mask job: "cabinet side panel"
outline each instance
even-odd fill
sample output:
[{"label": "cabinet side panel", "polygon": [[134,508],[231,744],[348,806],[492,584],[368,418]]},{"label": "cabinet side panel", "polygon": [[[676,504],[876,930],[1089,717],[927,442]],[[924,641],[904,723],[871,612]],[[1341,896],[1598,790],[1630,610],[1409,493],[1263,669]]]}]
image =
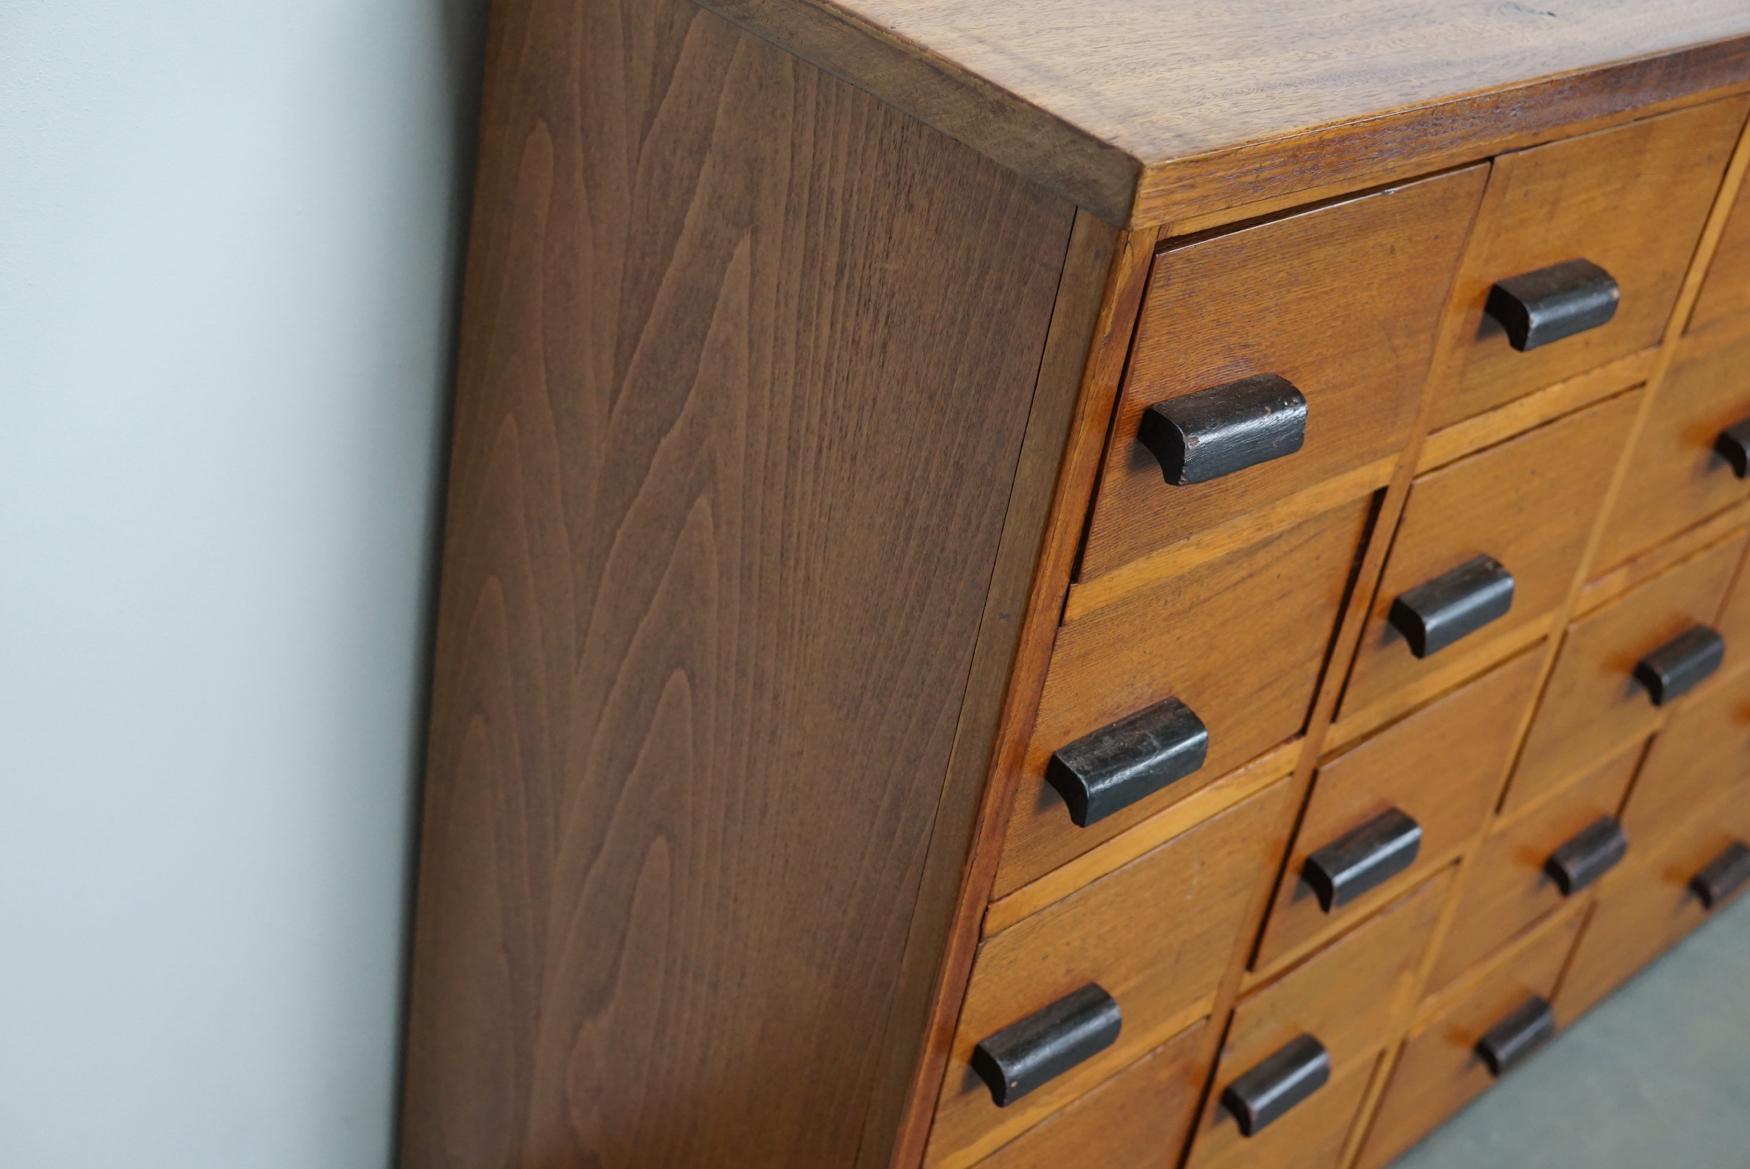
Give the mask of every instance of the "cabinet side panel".
[{"label": "cabinet side panel", "polygon": [[1072,222],[1072,210],[933,131],[683,0],[506,0],[495,8],[453,450],[407,1046],[402,1162],[411,1169],[826,1168],[853,1163],[869,1105]]}]

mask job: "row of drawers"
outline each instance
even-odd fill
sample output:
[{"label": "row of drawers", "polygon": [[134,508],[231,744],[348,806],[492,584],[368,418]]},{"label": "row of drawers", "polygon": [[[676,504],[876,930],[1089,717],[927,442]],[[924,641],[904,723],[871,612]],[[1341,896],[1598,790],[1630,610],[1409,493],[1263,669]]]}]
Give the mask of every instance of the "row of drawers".
[{"label": "row of drawers", "polygon": [[[990,926],[974,966],[925,1160],[932,1166],[1140,1163],[1194,1135],[1193,1166],[1335,1165],[1375,1080],[1391,1075],[1390,1099],[1414,1099],[1423,1057],[1393,1059],[1398,1026],[1462,990],[1469,1019],[1494,1006],[1477,971],[1543,972],[1631,838],[1658,838],[1688,801],[1657,748],[1712,711],[1714,738],[1750,752],[1750,725],[1721,727],[1720,643],[1750,645],[1750,583],[1732,591],[1746,539],[1735,530],[1555,629],[1593,530],[1609,532],[1592,565],[1611,569],[1750,494],[1721,434],[1750,416],[1750,385],[1737,378],[1750,338],[1710,332],[1702,309],[1629,459],[1655,499],[1598,514],[1645,393],[1627,378],[1495,445],[1432,442],[1393,531],[1374,532],[1376,496],[1412,427],[1450,426],[1658,344],[1747,106],[1735,100],[1508,157],[1465,170],[1167,250],[1156,263],[1078,574],[1057,637],[997,874]],[[1365,547],[1389,542],[1384,571],[1341,697],[1339,745],[1317,767],[1254,953],[1257,883],[1278,855],[1298,787],[1287,775]],[[1559,288],[1551,310],[1595,318],[1549,349],[1526,339],[1489,293],[1518,260],[1531,272],[1581,254],[1614,279],[1610,313],[1562,305],[1598,292]],[[1470,311],[1452,368],[1427,374],[1449,282]],[[1230,1019],[1215,1019],[1225,971],[1254,969]],[[1728,323],[1749,307],[1710,293],[1700,303]],[[1561,649],[1540,698],[1544,643],[1559,636]],[[1247,794],[1186,814],[1224,784]],[[1459,885],[1459,850],[1488,828]],[[1261,535],[1252,518],[1275,507],[1285,521]],[[1235,382],[1242,416],[1222,416]],[[1448,929],[1435,929],[1456,886]]]}]

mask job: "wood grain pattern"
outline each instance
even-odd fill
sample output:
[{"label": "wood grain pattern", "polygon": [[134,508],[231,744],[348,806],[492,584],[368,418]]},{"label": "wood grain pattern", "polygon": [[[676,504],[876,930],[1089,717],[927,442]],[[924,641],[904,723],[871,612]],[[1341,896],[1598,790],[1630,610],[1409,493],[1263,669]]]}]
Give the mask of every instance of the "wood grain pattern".
[{"label": "wood grain pattern", "polygon": [[[1425,987],[1435,992],[1455,981],[1467,969],[1483,961],[1517,933],[1564,904],[1563,895],[1543,869],[1551,853],[1600,817],[1617,814],[1641,759],[1644,743],[1636,742],[1608,758],[1541,803],[1496,825],[1472,861],[1473,872],[1454,910]],[[1638,843],[1631,837],[1631,852]]]},{"label": "wood grain pattern", "polygon": [[958,145],[681,0],[528,0],[495,13],[450,493],[408,1046],[403,1163],[411,1167],[667,1167],[848,1165],[857,1153],[1061,269],[1073,212]]},{"label": "wood grain pattern", "polygon": [[[1486,168],[1472,168],[1164,250],[1156,265],[1138,329],[1135,352],[1122,394],[1081,565],[1083,580],[1398,452],[1416,415],[1442,304],[1486,175]],[[1152,404],[1264,373],[1286,377],[1307,397],[1306,445],[1297,453],[1205,483],[1178,487],[1165,485],[1159,463],[1137,439],[1141,419]],[[1383,478],[1356,486],[1355,496],[1383,485]]]},{"label": "wood grain pattern", "polygon": [[1025,0],[994,7],[982,0],[712,0],[712,6],[1119,223],[1158,224],[1248,202],[1315,198],[1465,161],[1600,117],[1659,106],[1744,82],[1750,19],[1733,0],[1647,5],[1624,0],[1573,0],[1537,7],[1482,0],[1352,0],[1304,9],[1258,0],[1215,6]]},{"label": "wood grain pattern", "polygon": [[[1640,403],[1636,394],[1628,392],[1420,477],[1412,484],[1343,701],[1345,715],[1398,693],[1423,674],[1465,658],[1488,662],[1516,629],[1549,616],[1565,601],[1602,502],[1602,493],[1617,462]],[[1403,635],[1389,622],[1390,609],[1398,596],[1455,568],[1478,555],[1490,555],[1513,575],[1514,589],[1511,610],[1488,625],[1427,659],[1416,659]]]},{"label": "wood grain pattern", "polygon": [[[1364,530],[1369,508],[1363,500],[1333,511],[1227,559],[1189,572],[1064,625],[1058,636],[1017,788],[994,891],[1001,898],[1298,734],[1304,725]],[[1055,749],[1169,696],[1190,705],[1210,730],[1208,761],[1198,772],[1107,818],[1079,828],[1043,776]]]},{"label": "wood grain pattern", "polygon": [[1504,804],[1509,808],[1525,806],[1580,772],[1616,746],[1654,731],[1661,713],[1631,675],[1640,658],[1690,626],[1713,621],[1745,547],[1742,534],[1691,557],[1608,605],[1570,625],[1517,762]]},{"label": "wood grain pattern", "polygon": [[1206,1141],[1192,1147],[1189,1165],[1197,1169],[1336,1169],[1340,1165],[1345,1144],[1376,1068],[1376,1061],[1353,1065],[1333,1074],[1332,1079],[1311,1098],[1253,1137],[1222,1142],[1219,1147]]},{"label": "wood grain pattern", "polygon": [[[924,1164],[949,1169],[973,1163],[1208,1013],[1217,987],[1270,847],[1268,829],[1285,805],[1286,785],[1280,784],[1199,825],[1170,843],[982,943],[974,963]],[[1124,1025],[1117,1044],[1020,1100],[999,1109],[969,1063],[972,1050],[982,1039],[1090,982],[1098,983],[1119,1003]]]},{"label": "wood grain pattern", "polygon": [[1742,188],[1739,193],[1709,268],[1689,324],[1690,330],[1700,330],[1722,321],[1750,314],[1750,188]]},{"label": "wood grain pattern", "polygon": [[1653,741],[1623,812],[1623,826],[1636,846],[1656,849],[1694,815],[1696,808],[1715,803],[1727,793],[1735,792],[1740,800],[1750,800],[1750,671],[1742,671],[1711,684],[1673,714]]},{"label": "wood grain pattern", "polygon": [[[1358,920],[1445,861],[1478,830],[1493,809],[1514,745],[1513,733],[1533,697],[1540,664],[1536,653],[1514,658],[1321,765],[1280,882],[1254,965],[1264,970],[1310,942]],[[1301,878],[1307,856],[1394,806],[1417,820],[1423,834],[1416,864],[1355,903],[1328,914],[1322,911],[1310,887]]]},{"label": "wood grain pattern", "polygon": [[[1657,343],[1662,338],[1749,105],[1732,99],[1505,156],[1496,160],[1490,182],[1504,191],[1476,226],[1481,247],[1472,247],[1460,278],[1460,295],[1474,340],[1454,383],[1437,388],[1433,427],[1437,429]],[[1577,258],[1586,258],[1608,270],[1622,288],[1621,306],[1609,324],[1529,352],[1517,352],[1483,310],[1490,286],[1497,281]]]}]

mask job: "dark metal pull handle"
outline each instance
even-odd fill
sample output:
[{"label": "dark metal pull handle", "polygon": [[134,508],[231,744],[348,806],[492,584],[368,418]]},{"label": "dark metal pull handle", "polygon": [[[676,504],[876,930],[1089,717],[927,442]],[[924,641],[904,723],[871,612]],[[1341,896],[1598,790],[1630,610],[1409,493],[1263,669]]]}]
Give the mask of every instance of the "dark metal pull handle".
[{"label": "dark metal pull handle", "polygon": [[1731,467],[1736,477],[1742,480],[1750,474],[1750,419],[1744,419],[1726,428],[1716,437],[1715,450]]},{"label": "dark metal pull handle", "polygon": [[1191,709],[1176,699],[1168,699],[1124,718],[1056,751],[1048,764],[1046,779],[1065,801],[1074,824],[1085,827],[1128,806],[1197,771],[1205,763],[1209,742],[1207,727]]},{"label": "dark metal pull handle", "polygon": [[1646,688],[1654,705],[1662,706],[1685,694],[1716,671],[1723,661],[1726,646],[1720,634],[1709,627],[1696,625],[1648,654],[1635,665],[1633,677]]},{"label": "dark metal pull handle", "polygon": [[1168,485],[1184,486],[1207,481],[1298,452],[1304,443],[1307,413],[1306,398],[1292,383],[1277,374],[1263,374],[1150,405],[1139,427],[1139,441],[1157,458]]},{"label": "dark metal pull handle", "polygon": [[1301,1035],[1232,1082],[1222,1094],[1222,1104],[1237,1120],[1242,1135],[1250,1137],[1261,1131],[1324,1086],[1331,1076],[1331,1061],[1327,1049],[1312,1035]]},{"label": "dark metal pull handle", "polygon": [[1586,888],[1617,864],[1626,854],[1628,841],[1619,822],[1612,815],[1599,818],[1553,852],[1546,862],[1545,871],[1554,881],[1564,896],[1570,896]]},{"label": "dark metal pull handle", "polygon": [[1394,806],[1330,844],[1311,853],[1304,864],[1302,877],[1313,889],[1323,910],[1329,913],[1348,904],[1410,867],[1416,861],[1423,833],[1417,821]]},{"label": "dark metal pull handle", "polygon": [[970,1061],[974,1071],[987,1083],[997,1107],[1004,1107],[1112,1045],[1119,1036],[1122,1015],[1115,1000],[1099,985],[1091,983],[989,1037],[976,1046]]},{"label": "dark metal pull handle", "polygon": [[1533,996],[1484,1035],[1476,1045],[1475,1051],[1483,1060],[1492,1076],[1499,1077],[1519,1064],[1554,1036],[1556,1029],[1556,1018],[1550,1003],[1541,996]]},{"label": "dark metal pull handle", "polygon": [[1415,658],[1425,658],[1498,619],[1510,610],[1514,594],[1514,579],[1505,567],[1489,556],[1479,555],[1450,571],[1403,593],[1393,601],[1388,620],[1406,639]]},{"label": "dark metal pull handle", "polygon": [[1710,911],[1723,904],[1750,882],[1750,846],[1741,841],[1735,841],[1692,878],[1690,887],[1700,900],[1704,908]]},{"label": "dark metal pull handle", "polygon": [[1620,301],[1620,287],[1607,271],[1586,259],[1574,259],[1498,282],[1490,290],[1484,311],[1503,327],[1514,350],[1528,351],[1606,324],[1614,317]]}]

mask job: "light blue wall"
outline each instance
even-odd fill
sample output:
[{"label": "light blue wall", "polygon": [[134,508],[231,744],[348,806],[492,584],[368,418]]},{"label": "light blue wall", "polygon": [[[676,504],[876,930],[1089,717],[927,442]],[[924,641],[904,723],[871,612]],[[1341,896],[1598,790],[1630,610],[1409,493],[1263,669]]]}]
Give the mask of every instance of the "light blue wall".
[{"label": "light blue wall", "polygon": [[179,0],[0,0],[0,1165],[8,1169],[380,1169],[391,1147],[406,886],[453,297],[482,0],[302,0],[297,4]]}]

